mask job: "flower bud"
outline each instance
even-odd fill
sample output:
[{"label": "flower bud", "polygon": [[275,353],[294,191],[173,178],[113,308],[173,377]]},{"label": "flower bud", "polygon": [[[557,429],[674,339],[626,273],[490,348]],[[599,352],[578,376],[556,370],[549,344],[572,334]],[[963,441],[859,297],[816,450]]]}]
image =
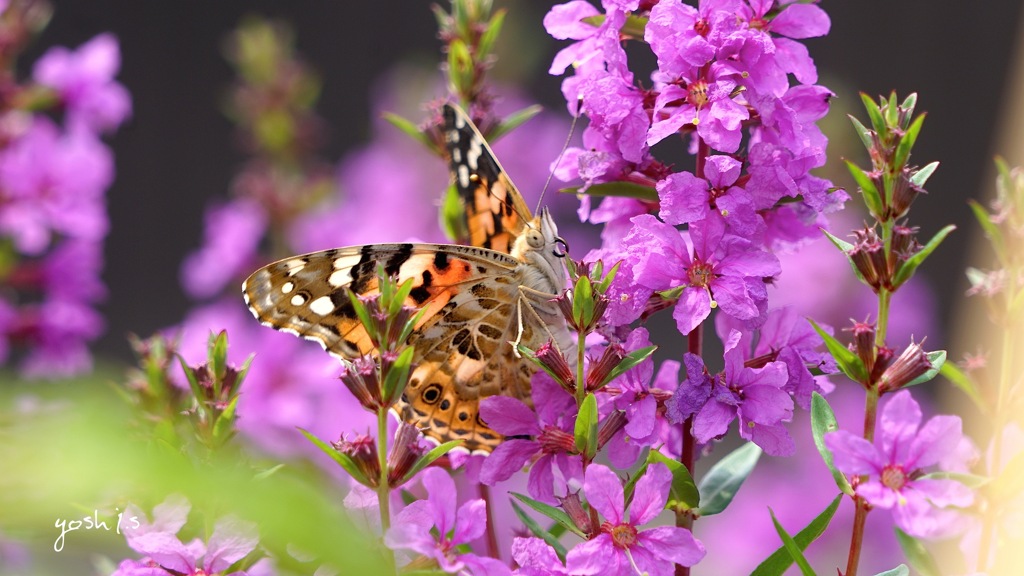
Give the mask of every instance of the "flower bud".
[{"label": "flower bud", "polygon": [[867,322],[857,322],[855,321],[852,328],[854,343],[854,351],[864,365],[867,373],[871,374],[875,360],[875,326]]},{"label": "flower bud", "polygon": [[558,383],[563,388],[571,393],[575,391],[575,376],[566,359],[559,349],[550,340],[537,350],[535,354],[537,359],[547,371]]},{"label": "flower bud", "polygon": [[591,524],[591,518],[583,506],[579,496],[579,492],[569,494],[563,498],[555,496],[561,507],[577,527],[585,534],[591,534],[595,528]]},{"label": "flower bud", "polygon": [[372,356],[365,355],[349,362],[345,362],[341,380],[361,405],[369,411],[376,412],[382,405],[381,386],[378,378],[376,362]]},{"label": "flower bud", "polygon": [[919,344],[911,342],[900,355],[883,373],[878,382],[879,389],[882,393],[895,391],[906,385],[933,368],[927,354]]},{"label": "flower bud", "polygon": [[606,347],[600,358],[596,363],[592,364],[586,378],[586,389],[590,392],[596,391],[605,381],[610,373],[618,366],[625,356],[625,351],[621,345],[614,343]]},{"label": "flower bud", "polygon": [[407,423],[401,423],[396,433],[394,444],[387,460],[389,486],[395,488],[403,484],[409,472],[426,450],[420,445],[421,432],[414,426]]},{"label": "flower bud", "polygon": [[379,485],[380,473],[380,468],[375,441],[371,436],[364,434],[358,434],[351,440],[346,440],[344,435],[336,442],[331,443],[332,447],[340,453],[349,457],[362,477],[354,477],[355,480],[368,487],[375,488]]}]

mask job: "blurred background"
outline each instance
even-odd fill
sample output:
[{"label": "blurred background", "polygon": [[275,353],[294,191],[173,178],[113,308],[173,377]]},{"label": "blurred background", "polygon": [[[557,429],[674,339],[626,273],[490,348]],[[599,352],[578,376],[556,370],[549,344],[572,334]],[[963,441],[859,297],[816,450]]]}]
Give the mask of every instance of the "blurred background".
[{"label": "blurred background", "polygon": [[[244,156],[222,111],[233,72],[222,54],[226,36],[248,13],[281,19],[293,27],[299,53],[324,81],[317,112],[326,120],[325,160],[334,161],[369,138],[375,121],[373,99],[380,98],[384,81],[392,92],[440,75],[436,72],[439,44],[429,2],[382,0],[373,3],[238,0],[161,2],[98,0],[87,2],[56,1],[53,20],[23,60],[29,64],[52,45],[78,46],[104,30],[117,34],[123,55],[119,79],[133,95],[133,117],[111,140],[116,160],[116,180],[108,195],[112,228],[106,242],[105,280],[110,294],[101,310],[109,326],[95,348],[101,357],[130,359],[126,333],[145,335],[178,322],[189,305],[178,277],[184,255],[200,246],[204,210],[215,199],[224,198]],[[1020,1],[1000,0],[948,10],[929,0],[822,2],[833,23],[828,37],[806,41],[823,83],[838,95],[824,129],[831,135],[830,158],[848,155],[864,164],[863,150],[854,143],[846,112],[864,116],[857,94],[920,93],[918,109],[929,113],[914,159],[922,165],[937,159],[942,165],[927,187],[930,194],[915,206],[915,221],[926,238],[949,222],[960,230],[922,270],[936,294],[935,309],[945,327],[967,285],[963,275],[973,222],[965,203],[968,198],[986,197],[992,192],[992,155],[1009,151],[995,145],[999,129],[1019,138],[1020,128],[1006,126],[1013,58],[1021,19]],[[495,3],[510,8],[502,45],[493,79],[515,86],[554,112],[565,112],[558,80],[545,72],[560,44],[545,34],[541,22],[550,2],[522,1]],[[844,170],[830,175],[839,186],[852,185]],[[527,202],[534,203],[539,191],[526,189]],[[414,109],[405,111],[419,121]]]}]

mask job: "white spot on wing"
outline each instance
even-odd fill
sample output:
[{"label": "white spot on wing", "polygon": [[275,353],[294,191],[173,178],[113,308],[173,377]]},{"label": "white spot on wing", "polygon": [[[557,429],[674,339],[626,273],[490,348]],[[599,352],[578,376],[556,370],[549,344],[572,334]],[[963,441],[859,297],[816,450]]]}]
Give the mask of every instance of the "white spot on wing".
[{"label": "white spot on wing", "polygon": [[309,303],[309,309],[316,314],[321,316],[325,316],[331,313],[335,308],[329,296],[323,296]]},{"label": "white spot on wing", "polygon": [[464,188],[468,188],[470,183],[469,177],[469,173],[468,168],[464,165],[458,165],[458,176],[459,184]]},{"label": "white spot on wing", "polygon": [[478,168],[478,160],[482,153],[482,147],[480,142],[474,139],[471,146],[467,152],[467,163],[469,167],[475,170]]},{"label": "white spot on wing", "polygon": [[296,294],[296,295],[292,297],[290,301],[293,306],[302,306],[306,301],[306,297],[300,294]]},{"label": "white spot on wing", "polygon": [[300,272],[305,266],[305,262],[300,259],[292,259],[284,263],[287,268],[287,272],[285,273],[289,276],[293,276]]},{"label": "white spot on wing", "polygon": [[286,283],[282,285],[281,290],[283,294],[287,294],[291,293],[294,289],[295,286],[293,282],[286,282]]},{"label": "white spot on wing", "polygon": [[461,150],[458,148],[454,148],[452,151],[452,157],[453,161],[457,163],[461,163],[462,161],[462,157]]},{"label": "white spot on wing", "polygon": [[340,287],[349,284],[353,280],[349,269],[343,269],[333,272],[328,279],[328,283],[333,287]]}]

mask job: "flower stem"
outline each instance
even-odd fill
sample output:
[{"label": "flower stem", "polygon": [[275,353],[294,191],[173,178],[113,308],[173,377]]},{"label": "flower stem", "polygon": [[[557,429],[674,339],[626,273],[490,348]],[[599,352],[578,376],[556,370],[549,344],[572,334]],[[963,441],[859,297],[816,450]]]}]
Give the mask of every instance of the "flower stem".
[{"label": "flower stem", "polygon": [[491,504],[489,487],[486,484],[478,483],[480,497],[484,500],[487,518],[486,541],[488,556],[492,558],[500,558],[497,539],[495,529],[496,524]]},{"label": "flower stem", "polygon": [[377,452],[380,471],[380,476],[377,488],[378,503],[382,532],[386,532],[390,527],[390,489],[388,481],[387,450],[387,424],[388,412],[387,408],[382,407],[377,409]]}]

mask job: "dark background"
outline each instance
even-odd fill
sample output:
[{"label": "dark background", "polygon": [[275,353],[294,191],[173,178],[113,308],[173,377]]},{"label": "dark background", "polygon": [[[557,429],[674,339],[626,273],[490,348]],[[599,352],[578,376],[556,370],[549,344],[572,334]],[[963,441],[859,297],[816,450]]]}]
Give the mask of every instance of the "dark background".
[{"label": "dark background", "polygon": [[[326,157],[336,159],[369,136],[371,84],[400,60],[436,61],[439,44],[428,2],[390,0],[369,2],[293,0],[286,2],[227,0],[95,0],[88,2],[56,2],[53,21],[24,59],[26,68],[47,46],[77,46],[103,31],[115,32],[122,46],[121,80],[133,95],[134,118],[113,138],[118,177],[108,196],[112,227],[107,241],[105,279],[110,294],[102,310],[108,321],[107,333],[96,346],[101,356],[129,358],[125,335],[129,331],[144,335],[180,321],[191,304],[181,291],[178,275],[182,257],[201,242],[203,209],[213,198],[225,196],[232,175],[244,159],[234,145],[230,125],[220,112],[221,99],[233,75],[221,52],[224,38],[247,13],[286,19],[295,30],[299,52],[322,75],[324,86],[319,111],[331,129]],[[928,186],[930,194],[915,206],[914,219],[926,238],[949,221],[961,230],[923,270],[937,289],[944,322],[967,285],[963,279],[971,219],[965,200],[988,195],[993,141],[1016,40],[1021,1],[999,0],[976,5],[918,0],[826,1],[821,4],[833,21],[827,38],[807,41],[823,83],[839,95],[831,119],[842,123],[841,110],[864,116],[856,94],[919,93],[919,109],[930,113],[913,159],[921,165],[937,159],[943,164]],[[563,109],[558,80],[545,73],[552,55],[564,44],[545,36],[540,22],[550,2],[495,2],[510,9],[508,43],[518,42],[515,57],[499,61],[495,74],[512,77],[549,108]],[[863,151],[852,151],[855,160],[864,165]],[[850,186],[849,178],[839,176],[836,184]]]}]

